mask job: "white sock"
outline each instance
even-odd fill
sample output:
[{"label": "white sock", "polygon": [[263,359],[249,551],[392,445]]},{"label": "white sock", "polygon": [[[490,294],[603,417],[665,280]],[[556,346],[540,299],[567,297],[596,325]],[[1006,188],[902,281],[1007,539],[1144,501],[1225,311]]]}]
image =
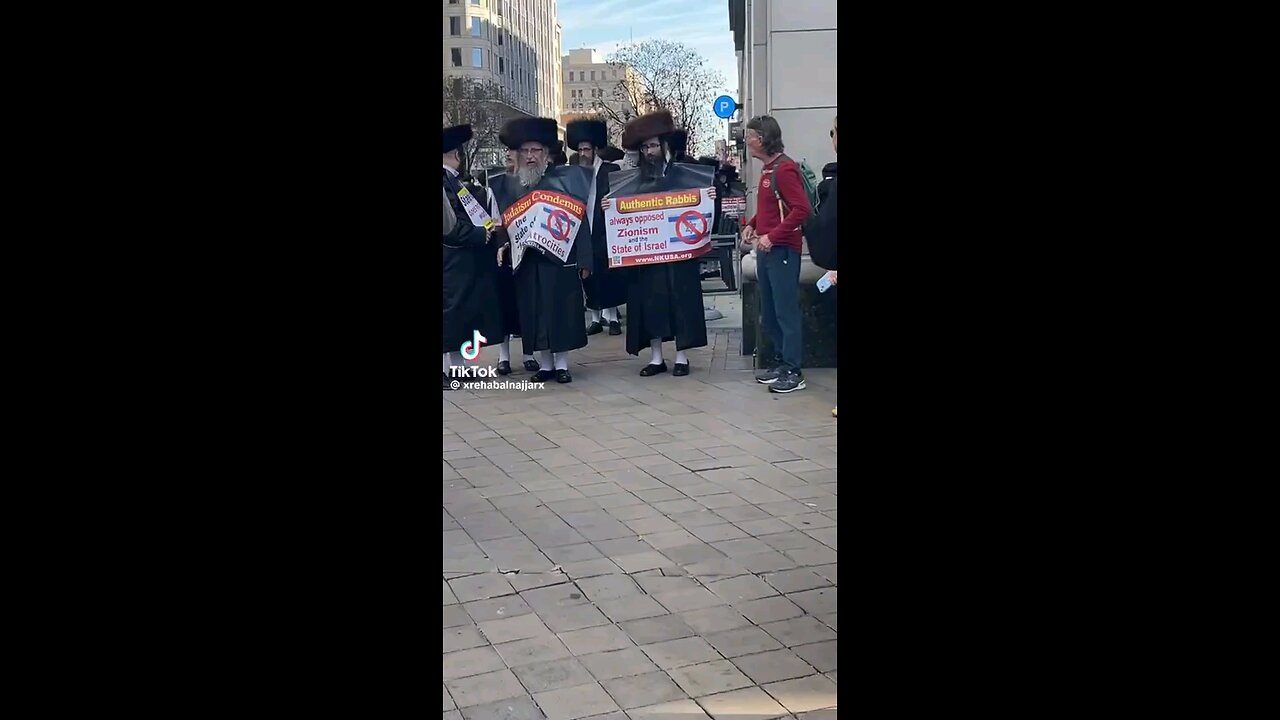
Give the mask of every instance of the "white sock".
[{"label": "white sock", "polygon": [[568,370],[568,365],[569,351],[555,354],[555,362],[554,366],[556,370]]},{"label": "white sock", "polygon": [[688,359],[686,353],[683,351],[677,351],[675,359],[675,364],[688,364]]},{"label": "white sock", "polygon": [[600,323],[601,321],[601,311],[599,310],[591,309],[590,311],[593,322]]},{"label": "white sock", "polygon": [[655,338],[651,340],[651,346],[652,354],[650,364],[655,365],[663,364],[662,346],[661,348],[662,342],[661,338]]},{"label": "white sock", "polygon": [[508,336],[500,343],[499,352],[499,358],[500,362],[510,362],[511,357],[510,354],[510,337]]},{"label": "white sock", "polygon": [[451,360],[450,353],[446,352],[443,355],[443,371],[445,374],[449,374],[452,364]]},{"label": "white sock", "polygon": [[618,315],[617,308],[607,308],[603,310],[603,317],[606,322],[616,322],[618,319]]},{"label": "white sock", "polygon": [[553,366],[552,361],[552,353],[549,351],[539,351],[539,359],[542,369],[549,369]]}]

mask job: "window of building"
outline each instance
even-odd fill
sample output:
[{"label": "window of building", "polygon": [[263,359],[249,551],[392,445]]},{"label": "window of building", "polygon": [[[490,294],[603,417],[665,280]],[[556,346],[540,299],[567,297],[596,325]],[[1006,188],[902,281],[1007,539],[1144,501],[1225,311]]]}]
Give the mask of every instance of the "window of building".
[{"label": "window of building", "polygon": [[479,48],[472,48],[472,67],[479,68],[483,67],[483,50]]},{"label": "window of building", "polygon": [[471,0],[471,5],[476,6],[481,6],[482,3],[481,0]]},{"label": "window of building", "polygon": [[503,38],[504,33],[500,30],[498,32],[498,45],[501,46],[504,44],[504,36]]},{"label": "window of building", "polygon": [[462,67],[462,56],[460,48],[451,48],[451,63],[453,67]]},{"label": "window of building", "polygon": [[454,5],[458,4],[458,0],[448,0],[448,4],[453,5]]},{"label": "window of building", "polygon": [[590,71],[590,78],[592,81],[596,80],[596,71],[592,70],[594,71]]},{"label": "window of building", "polygon": [[449,18],[449,34],[452,36],[460,36],[461,32],[461,18],[455,16]]},{"label": "window of building", "polygon": [[499,67],[499,73],[505,72],[505,62],[503,58],[499,57],[498,61]]},{"label": "window of building", "polygon": [[471,37],[481,37],[482,31],[481,19],[478,17],[471,17]]},{"label": "window of building", "polygon": [[504,8],[506,4],[505,0],[498,0],[496,3],[497,9],[497,14],[502,17],[504,13]]}]

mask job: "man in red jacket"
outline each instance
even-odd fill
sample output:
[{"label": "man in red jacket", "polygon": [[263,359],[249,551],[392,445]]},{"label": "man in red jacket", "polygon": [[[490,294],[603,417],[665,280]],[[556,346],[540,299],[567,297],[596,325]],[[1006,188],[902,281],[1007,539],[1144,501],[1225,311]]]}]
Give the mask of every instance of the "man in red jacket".
[{"label": "man in red jacket", "polygon": [[784,154],[781,128],[771,116],[759,116],[748,121],[744,135],[749,154],[764,163],[756,198],[757,212],[742,230],[743,243],[753,244],[757,251],[757,272],[762,314],[762,329],[772,345],[774,357],[764,362],[767,367],[756,373],[757,382],[769,385],[770,392],[787,393],[806,388],[801,369],[803,350],[799,285],[802,245],[801,227],[812,211],[796,162]]}]

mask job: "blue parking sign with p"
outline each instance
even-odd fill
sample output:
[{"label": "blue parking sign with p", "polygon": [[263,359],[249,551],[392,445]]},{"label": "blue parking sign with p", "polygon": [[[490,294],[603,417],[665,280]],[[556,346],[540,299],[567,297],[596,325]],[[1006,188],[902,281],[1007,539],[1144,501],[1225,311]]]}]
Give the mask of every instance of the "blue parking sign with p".
[{"label": "blue parking sign with p", "polygon": [[725,119],[729,118],[738,110],[738,105],[734,99],[726,95],[722,95],[715,99],[713,105],[715,116]]}]

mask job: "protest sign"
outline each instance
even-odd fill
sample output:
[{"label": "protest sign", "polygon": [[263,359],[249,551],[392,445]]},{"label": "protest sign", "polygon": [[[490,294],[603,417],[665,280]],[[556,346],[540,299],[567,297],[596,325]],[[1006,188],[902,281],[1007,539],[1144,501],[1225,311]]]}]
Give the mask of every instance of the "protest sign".
[{"label": "protest sign", "polygon": [[714,204],[706,188],[686,188],[645,194],[614,197],[611,207],[606,212],[606,241],[610,268],[682,261],[698,257],[709,251]]},{"label": "protest sign", "polygon": [[513,248],[519,248],[513,254],[513,269],[528,248],[533,247],[563,263],[567,261],[579,228],[585,216],[585,204],[566,194],[547,190],[535,190],[514,203],[503,212],[503,224],[507,229]]}]

